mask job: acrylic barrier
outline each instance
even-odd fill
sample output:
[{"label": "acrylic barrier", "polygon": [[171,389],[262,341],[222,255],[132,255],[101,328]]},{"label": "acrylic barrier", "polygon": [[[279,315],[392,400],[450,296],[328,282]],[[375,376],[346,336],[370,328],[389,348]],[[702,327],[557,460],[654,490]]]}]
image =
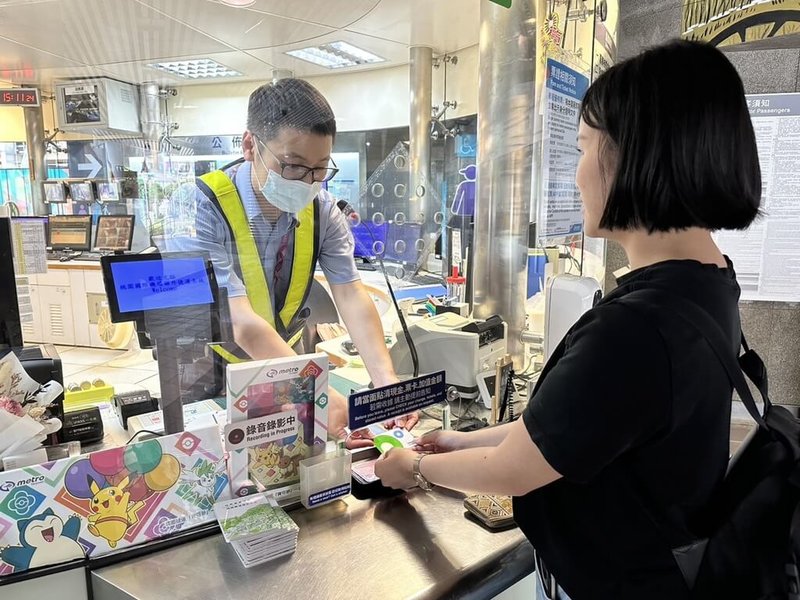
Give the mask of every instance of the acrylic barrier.
[{"label": "acrylic barrier", "polygon": [[354,254],[358,257],[374,258],[381,257],[391,268],[391,273],[399,279],[408,280],[424,267],[448,219],[443,208],[439,195],[429,182],[421,181],[415,189],[410,189],[409,155],[404,143],[398,143],[373,173],[362,190],[351,225],[356,245]]}]

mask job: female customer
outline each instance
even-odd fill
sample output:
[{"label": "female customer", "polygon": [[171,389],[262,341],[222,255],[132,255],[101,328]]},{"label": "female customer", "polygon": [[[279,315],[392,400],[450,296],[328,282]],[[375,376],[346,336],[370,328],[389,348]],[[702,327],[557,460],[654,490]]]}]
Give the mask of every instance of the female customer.
[{"label": "female customer", "polygon": [[618,301],[635,290],[652,289],[686,298],[709,312],[729,337],[733,352],[740,340],[739,289],[732,267],[712,240],[711,230],[747,228],[759,212],[761,178],[754,135],[740,78],[723,54],[709,45],[677,41],[653,49],[609,69],[590,88],[583,102],[578,142],[582,154],[576,176],[583,204],[586,235],[617,241],[627,253],[632,272],[619,280],[619,287],[578,321],[549,361],[520,421],[472,433],[436,431],[419,439],[421,454],[408,450],[392,450],[375,468],[385,485],[405,489],[419,482],[463,490],[513,495],[515,519],[537,551],[537,565],[551,598],[680,600],[690,595],[667,540],[693,540],[688,521],[703,507],[724,476],[728,458],[732,388],[718,360],[694,328],[665,309],[660,328],[644,314]]}]

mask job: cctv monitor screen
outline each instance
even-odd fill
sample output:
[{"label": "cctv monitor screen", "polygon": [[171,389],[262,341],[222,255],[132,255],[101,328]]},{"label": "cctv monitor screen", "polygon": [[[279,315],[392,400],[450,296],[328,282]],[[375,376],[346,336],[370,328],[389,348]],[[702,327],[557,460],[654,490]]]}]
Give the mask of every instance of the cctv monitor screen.
[{"label": "cctv monitor screen", "polygon": [[104,203],[113,202],[118,202],[120,199],[120,190],[118,182],[99,182],[97,185],[98,197],[100,201]]},{"label": "cctv monitor screen", "polygon": [[62,182],[47,182],[43,183],[45,195],[45,201],[48,203],[59,204],[66,203],[67,200],[66,195],[66,188]]},{"label": "cctv monitor screen", "polygon": [[135,320],[147,311],[181,308],[189,306],[208,305],[215,303],[211,280],[213,276],[205,255],[188,253],[152,254],[103,257],[102,263],[110,310],[114,321]]},{"label": "cctv monitor screen", "polygon": [[91,231],[92,225],[91,216],[76,216],[54,215],[49,217],[48,240],[48,245],[53,249],[69,249],[82,251],[86,251],[90,250],[91,242]]},{"label": "cctv monitor screen", "polygon": [[94,202],[95,198],[93,187],[91,182],[74,182],[69,184],[71,198],[73,202],[86,203],[90,203]]},{"label": "cctv monitor screen", "polygon": [[130,215],[120,216],[112,216],[102,215],[98,217],[95,245],[95,250],[122,251],[130,251],[132,241],[134,226],[134,216]]},{"label": "cctv monitor screen", "polygon": [[81,85],[64,86],[62,89],[65,115],[65,124],[100,123],[101,117],[98,86],[94,84],[79,84]]}]

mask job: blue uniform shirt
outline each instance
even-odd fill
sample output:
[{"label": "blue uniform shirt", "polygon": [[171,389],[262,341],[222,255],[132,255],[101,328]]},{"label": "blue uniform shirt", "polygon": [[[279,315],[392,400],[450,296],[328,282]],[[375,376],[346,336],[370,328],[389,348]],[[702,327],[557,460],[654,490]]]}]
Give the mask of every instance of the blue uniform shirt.
[{"label": "blue uniform shirt", "polygon": [[[156,242],[163,251],[206,251],[210,256],[219,286],[227,288],[229,297],[246,296],[246,288],[234,268],[236,249],[223,215],[195,184],[186,184],[178,190],[172,200],[163,239]],[[294,252],[294,237],[291,233],[298,223],[295,216],[283,212],[273,225],[262,213],[251,182],[251,163],[246,161],[227,170],[226,174],[231,177],[241,199],[265,270],[273,307],[279,307],[287,295]],[[346,284],[360,279],[353,257],[354,244],[351,230],[342,212],[337,208],[334,198],[323,189],[318,196],[320,205],[319,216],[320,248],[318,263],[330,284]],[[277,289],[274,283],[276,261],[282,239],[288,234],[288,245],[282,268],[278,274]],[[282,301],[276,304],[276,297]]]}]

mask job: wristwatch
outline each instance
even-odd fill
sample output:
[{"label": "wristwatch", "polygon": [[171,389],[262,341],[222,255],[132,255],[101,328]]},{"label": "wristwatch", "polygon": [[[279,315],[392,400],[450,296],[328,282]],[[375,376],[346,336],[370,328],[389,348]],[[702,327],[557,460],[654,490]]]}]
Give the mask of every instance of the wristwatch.
[{"label": "wristwatch", "polygon": [[432,483],[429,481],[421,474],[420,467],[421,460],[427,455],[425,454],[418,454],[413,463],[412,471],[413,477],[416,483],[422,490],[427,491],[431,491],[434,487]]}]

